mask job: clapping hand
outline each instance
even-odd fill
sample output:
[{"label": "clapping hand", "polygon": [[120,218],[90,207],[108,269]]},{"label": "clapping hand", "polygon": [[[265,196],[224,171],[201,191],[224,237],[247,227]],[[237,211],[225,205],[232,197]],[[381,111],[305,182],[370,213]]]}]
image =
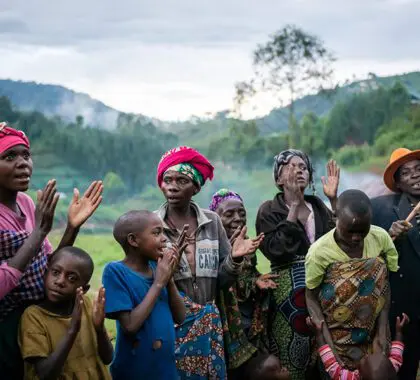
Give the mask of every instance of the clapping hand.
[{"label": "clapping hand", "polygon": [[103,188],[102,181],[93,181],[82,197],[80,198],[79,190],[75,187],[73,198],[68,211],[68,222],[71,227],[76,229],[81,227],[92,214],[93,214],[100,204],[102,200],[102,196]]},{"label": "clapping hand", "polygon": [[94,299],[93,306],[93,312],[92,317],[94,326],[96,331],[100,331],[104,328],[105,314],[105,289],[102,285],[98,292],[96,299]]},{"label": "clapping hand", "polygon": [[261,275],[256,281],[256,285],[259,289],[264,290],[271,289],[275,289],[277,288],[277,284],[273,281],[274,278],[278,278],[279,276],[275,274],[274,274],[266,273],[268,274]]},{"label": "clapping hand", "polygon": [[299,205],[304,203],[304,190],[300,184],[298,178],[296,170],[292,167],[291,166],[288,170],[286,183],[285,183],[284,187],[288,188],[289,193],[290,203],[293,204]]},{"label": "clapping hand", "polygon": [[52,228],[55,210],[57,204],[59,199],[59,195],[56,188],[56,180],[49,180],[43,191],[39,190],[37,193],[37,203],[35,211],[35,228],[39,230],[43,236],[47,236]]},{"label": "clapping hand", "polygon": [[173,252],[173,247],[170,249],[165,251],[163,256],[158,259],[155,280],[156,285],[162,288],[167,286],[168,283],[172,276],[178,262],[177,256]]},{"label": "clapping hand", "polygon": [[84,288],[80,287],[76,289],[76,294],[72,315],[72,317],[69,330],[71,334],[72,334],[76,335],[80,330],[82,318],[83,300],[83,289]]},{"label": "clapping hand", "polygon": [[253,254],[257,250],[264,238],[264,233],[259,234],[256,238],[250,239],[246,238],[247,227],[244,226],[235,240],[233,244],[232,251],[232,258],[240,258],[247,255]]}]

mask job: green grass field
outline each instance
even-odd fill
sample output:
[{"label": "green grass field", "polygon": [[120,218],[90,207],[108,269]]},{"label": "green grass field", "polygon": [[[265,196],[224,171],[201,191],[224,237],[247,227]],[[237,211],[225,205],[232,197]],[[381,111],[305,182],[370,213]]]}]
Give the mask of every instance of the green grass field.
[{"label": "green grass field", "polygon": [[[94,262],[95,266],[94,274],[90,283],[91,287],[88,293],[89,296],[94,297],[101,284],[102,275],[105,265],[109,262],[124,259],[124,254],[120,247],[115,241],[111,233],[107,234],[80,234],[77,239],[75,246],[82,248],[90,254]],[[269,270],[269,263],[265,257],[260,253],[258,253],[258,269],[263,273],[267,273]],[[115,338],[116,331],[115,326],[115,322],[111,320],[106,320],[106,327],[111,337]],[[48,237],[55,248],[58,245],[61,235],[59,231],[55,231]]]}]

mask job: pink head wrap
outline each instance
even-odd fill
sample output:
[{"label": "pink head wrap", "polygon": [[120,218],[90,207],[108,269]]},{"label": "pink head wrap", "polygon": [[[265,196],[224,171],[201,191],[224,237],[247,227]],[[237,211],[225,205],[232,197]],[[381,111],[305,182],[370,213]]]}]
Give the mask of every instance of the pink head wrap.
[{"label": "pink head wrap", "polygon": [[8,126],[6,122],[0,122],[0,153],[2,153],[14,146],[19,145],[23,145],[30,149],[30,143],[24,132],[14,129]]},{"label": "pink head wrap", "polygon": [[158,165],[157,172],[157,182],[160,187],[164,176],[164,174],[167,170],[175,165],[180,164],[189,164],[193,166],[197,171],[201,173],[204,182],[208,179],[212,180],[213,178],[214,167],[211,164],[206,157],[194,149],[189,147],[181,146],[176,148],[172,149],[164,154],[161,159]]}]

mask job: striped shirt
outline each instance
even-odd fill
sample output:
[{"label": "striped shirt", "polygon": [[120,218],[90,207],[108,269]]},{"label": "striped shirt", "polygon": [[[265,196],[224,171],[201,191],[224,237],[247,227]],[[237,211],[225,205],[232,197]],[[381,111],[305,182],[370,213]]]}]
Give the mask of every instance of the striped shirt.
[{"label": "striped shirt", "polygon": [[[358,370],[351,371],[340,366],[337,361],[329,345],[324,345],[319,348],[319,353],[322,361],[327,372],[332,380],[360,380],[360,375]],[[397,374],[402,364],[403,360],[404,343],[397,341],[392,342],[389,358]]]}]

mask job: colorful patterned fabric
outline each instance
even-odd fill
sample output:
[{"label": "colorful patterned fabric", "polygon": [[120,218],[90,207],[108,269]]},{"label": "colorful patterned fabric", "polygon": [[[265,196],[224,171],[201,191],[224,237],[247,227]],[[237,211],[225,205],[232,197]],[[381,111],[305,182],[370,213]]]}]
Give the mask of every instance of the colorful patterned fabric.
[{"label": "colorful patterned fabric", "polygon": [[223,189],[218,190],[217,192],[213,194],[211,203],[209,207],[210,211],[216,211],[220,204],[229,199],[234,199],[238,200],[243,203],[241,196],[237,193],[228,189],[223,188]]},{"label": "colorful patterned fabric", "polygon": [[203,306],[192,302],[188,297],[184,297],[184,301],[187,308],[186,318],[183,324],[176,327],[176,337],[175,354],[179,380],[197,380],[218,379],[223,380],[227,379],[227,374],[225,362],[225,356],[223,344],[223,330],[219,312],[217,308],[214,304],[209,303]]},{"label": "colorful patterned fabric", "polygon": [[261,275],[256,268],[256,259],[254,263],[251,257],[245,257],[242,271],[238,277],[234,287],[231,289],[236,295],[239,304],[239,308],[241,311],[241,304],[250,303],[253,308],[250,327],[247,336],[250,343],[251,343],[260,350],[266,351],[268,346],[268,341],[267,328],[270,296],[269,292],[258,289],[256,285],[256,281]]},{"label": "colorful patterned fabric", "polygon": [[203,177],[199,171],[192,165],[187,163],[181,163],[173,166],[172,166],[166,170],[163,175],[164,177],[166,173],[170,171],[174,171],[187,176],[188,177],[194,182],[201,187],[204,183]]},{"label": "colorful patterned fabric", "polygon": [[238,302],[234,288],[229,289],[224,291],[220,291],[219,297],[217,301],[219,307],[223,330],[223,334],[227,366],[229,370],[238,368],[252,357],[257,350],[257,348],[248,341],[242,326],[242,320]]},{"label": "colorful patterned fabric", "polygon": [[289,370],[292,380],[300,380],[305,378],[305,373],[310,363],[312,352],[312,336],[306,322],[306,318],[308,314],[306,307],[305,294],[305,274],[304,261],[300,260],[293,263],[288,267],[284,269],[279,269],[274,273],[280,276],[274,280],[277,284],[277,288],[273,290],[272,299],[272,303],[273,317],[269,324],[270,352],[278,356],[282,364]]},{"label": "colorful patterned fabric", "polygon": [[[28,303],[42,299],[44,296],[44,283],[43,278],[47,265],[49,250],[46,245],[45,240],[38,254],[34,257],[21,278],[18,286],[0,300],[0,321],[4,319],[6,315],[12,311],[21,307]],[[29,235],[29,233],[25,231],[0,230],[0,264],[14,256]]]},{"label": "colorful patterned fabric", "polygon": [[326,272],[319,296],[321,308],[325,317],[325,321],[331,333],[337,353],[347,368],[354,370],[361,358],[368,353],[375,331],[376,320],[384,306],[389,289],[387,265],[382,257],[365,259],[354,259],[348,262],[331,264]]},{"label": "colorful patterned fabric", "polygon": [[[329,375],[332,380],[360,380],[360,375],[359,370],[352,371],[342,367],[340,365],[337,361],[332,350],[329,345],[325,345],[319,348],[319,353],[320,357],[325,369]],[[392,364],[394,369],[398,373],[403,361],[404,344],[402,342],[394,341],[391,346],[390,354],[389,355],[389,359]]]},{"label": "colorful patterned fabric", "polygon": [[163,174],[171,167],[178,164],[183,163],[188,163],[190,164],[201,173],[204,182],[209,179],[213,180],[214,168],[206,157],[199,152],[192,148],[184,146],[181,146],[170,150],[163,155],[158,165],[157,172],[157,182],[160,187],[163,179]]},{"label": "colorful patterned fabric", "polygon": [[28,139],[23,131],[16,130],[8,126],[6,122],[0,122],[0,153],[2,153],[14,146],[19,145],[23,145],[29,148],[30,144]]}]

